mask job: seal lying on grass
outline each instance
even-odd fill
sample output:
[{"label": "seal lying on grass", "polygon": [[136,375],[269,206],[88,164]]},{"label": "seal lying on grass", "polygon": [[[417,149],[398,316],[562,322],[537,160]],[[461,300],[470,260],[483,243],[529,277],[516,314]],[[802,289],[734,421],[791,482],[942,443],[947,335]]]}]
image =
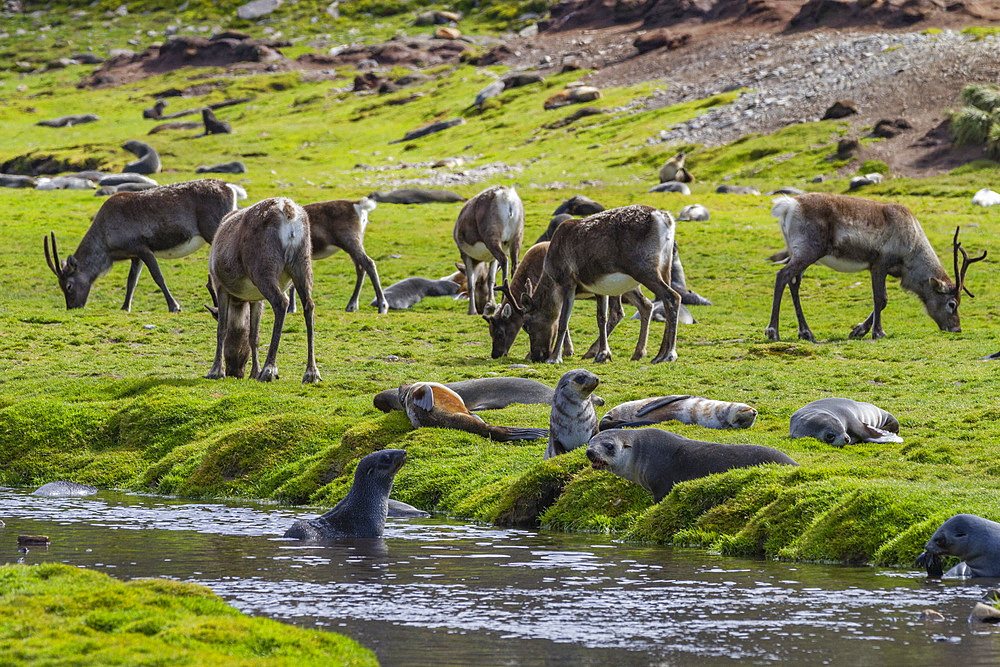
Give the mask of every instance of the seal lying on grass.
[{"label": "seal lying on grass", "polygon": [[318,540],[343,537],[376,538],[382,536],[389,505],[389,494],[396,474],[406,462],[406,451],[397,449],[387,449],[370,454],[361,459],[355,471],[353,484],[349,492],[333,509],[317,518],[297,521],[284,533],[284,537],[306,540]]},{"label": "seal lying on grass", "polygon": [[1000,524],[972,514],[957,514],[943,523],[927,543],[924,550],[917,559],[916,566],[925,567],[929,577],[942,577],[941,555],[958,556],[962,561],[943,575],[949,577],[1000,577]]},{"label": "seal lying on grass", "polygon": [[840,446],[862,442],[887,443],[900,443],[904,440],[898,435],[899,423],[893,415],[870,403],[854,401],[850,399],[833,397],[816,400],[797,410],[792,416],[790,422],[790,438],[810,437],[835,446]]},{"label": "seal lying on grass", "polygon": [[[443,385],[458,394],[467,408],[471,411],[505,408],[512,404],[541,404],[550,405],[555,392],[552,388],[538,381],[517,377],[491,377],[447,383]],[[395,410],[404,411],[403,398],[405,391],[413,385],[405,384],[396,389],[391,389],[380,392],[374,398],[374,406],[385,413]],[[597,396],[590,395],[595,406],[604,406],[604,400]]]},{"label": "seal lying on grass", "polygon": [[607,470],[641,486],[652,494],[656,502],[661,501],[677,483],[739,468],[744,468],[767,463],[798,466],[796,462],[783,453],[773,448],[754,445],[732,445],[692,440],[660,429],[649,428],[634,430],[613,429],[601,432],[591,439],[586,454],[595,470]]},{"label": "seal lying on grass", "polygon": [[449,428],[469,432],[498,441],[534,440],[548,436],[548,429],[509,427],[489,425],[480,417],[469,411],[459,394],[446,386],[436,383],[421,382],[408,386],[401,394],[406,413],[413,427]]},{"label": "seal lying on grass", "polygon": [[645,426],[672,420],[687,424],[698,425],[713,429],[747,428],[753,425],[758,412],[747,404],[714,400],[702,397],[689,395],[670,395],[632,401],[616,406],[606,413],[598,425],[601,431],[613,428]]}]

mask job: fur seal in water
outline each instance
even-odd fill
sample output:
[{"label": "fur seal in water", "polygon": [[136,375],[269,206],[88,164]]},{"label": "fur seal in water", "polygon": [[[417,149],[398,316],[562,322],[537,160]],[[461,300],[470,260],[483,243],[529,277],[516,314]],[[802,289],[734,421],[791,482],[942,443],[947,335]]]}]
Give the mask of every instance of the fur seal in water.
[{"label": "fur seal in water", "polygon": [[284,533],[284,537],[306,540],[318,540],[343,537],[376,538],[382,535],[388,511],[390,491],[396,474],[406,462],[406,451],[398,449],[387,449],[367,455],[356,466],[353,483],[349,492],[334,508],[317,518],[297,521]]},{"label": "fur seal in water", "polygon": [[398,518],[425,518],[430,516],[430,513],[414,507],[413,506],[394,499],[388,499],[387,517]]},{"label": "fur seal in water", "polygon": [[644,426],[672,420],[691,425],[698,425],[715,429],[742,429],[752,427],[758,412],[747,404],[714,400],[698,396],[688,395],[669,395],[626,402],[614,407],[604,415],[599,424],[599,431],[616,428]]},{"label": "fur seal in water", "polygon": [[946,521],[939,527],[928,542],[916,562],[917,566],[925,567],[929,576],[936,577],[942,576],[941,555],[957,556],[963,560],[943,575],[947,577],[1000,577],[1000,524],[972,514],[957,514]]},{"label": "fur seal in water", "polygon": [[[447,383],[443,385],[458,394],[470,411],[496,409],[501,409],[513,404],[540,404],[551,405],[555,391],[551,387],[532,379],[516,377],[490,377]],[[391,389],[380,392],[374,398],[374,407],[386,413],[396,410],[404,411],[403,398],[405,391],[413,385],[405,384],[396,389]],[[595,406],[604,406],[604,400],[592,393],[591,398]]]},{"label": "fur seal in water", "polygon": [[833,397],[816,400],[797,410],[792,416],[790,422],[790,438],[811,437],[831,445],[840,446],[862,442],[887,443],[902,443],[902,438],[898,435],[900,424],[893,415],[870,403],[854,401],[850,399]]},{"label": "fur seal in water", "polygon": [[157,152],[153,147],[145,143],[135,140],[130,140],[121,146],[121,148],[137,156],[139,159],[133,162],[129,163],[124,167],[123,172],[128,172],[142,174],[150,174],[159,172],[161,169],[161,162]]},{"label": "fur seal in water", "polygon": [[96,487],[77,483],[60,480],[45,484],[34,491],[31,495],[35,496],[52,498],[79,497],[94,495],[99,491]]},{"label": "fur seal in water", "polygon": [[586,445],[598,431],[598,422],[591,398],[592,393],[599,383],[599,378],[594,374],[584,369],[575,369],[564,374],[560,379],[555,389],[550,416],[549,442],[542,459],[548,459]]},{"label": "fur seal in water", "polygon": [[425,427],[454,429],[472,433],[501,442],[538,439],[548,436],[548,429],[534,428],[506,427],[487,424],[482,418],[469,411],[461,396],[455,391],[439,383],[420,382],[409,386],[400,392],[409,422],[416,428]]},{"label": "fur seal in water", "polygon": [[586,452],[594,470],[607,470],[641,486],[652,494],[656,502],[660,502],[677,483],[735,469],[770,463],[798,466],[796,462],[777,449],[755,445],[732,445],[692,440],[673,433],[654,428],[633,430],[613,429],[601,432],[592,438]]}]

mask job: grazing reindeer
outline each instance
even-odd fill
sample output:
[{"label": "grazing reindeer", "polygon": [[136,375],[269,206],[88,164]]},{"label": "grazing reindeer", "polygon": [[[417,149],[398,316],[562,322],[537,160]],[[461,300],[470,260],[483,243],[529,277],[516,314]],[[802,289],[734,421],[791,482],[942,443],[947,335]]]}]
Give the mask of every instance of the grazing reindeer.
[{"label": "grazing reindeer", "polygon": [[[880,314],[887,304],[886,275],[898,277],[903,288],[918,295],[928,313],[942,331],[961,332],[958,310],[963,290],[972,297],[963,284],[968,265],[985,259],[986,252],[971,260],[958,241],[958,227],[953,240],[955,282],[951,281],[914,215],[903,205],[873,201],[851,196],[820,193],[810,193],[794,197],[780,196],[773,201],[772,216],[777,217],[789,252],[789,261],[776,275],[770,323],[764,333],[770,340],[778,340],[779,311],[784,288],[789,287],[799,324],[799,338],[815,342],[804,316],[799,299],[801,276],[807,267],[818,262],[843,273],[870,270],[874,304],[873,312],[850,332],[850,338],[861,338],[871,330],[873,339],[885,337]],[[964,259],[961,270],[957,262],[960,250]]]},{"label": "grazing reindeer", "polygon": [[48,238],[43,239],[47,263],[58,279],[68,309],[85,307],[94,281],[109,270],[115,261],[130,259],[131,263],[122,310],[129,311],[136,284],[144,264],[163,293],[170,312],[178,312],[180,308],[167,287],[155,258],[178,258],[192,253],[206,243],[211,243],[223,217],[235,209],[239,189],[220,180],[206,179],[159,187],[139,192],[125,192],[112,195],[102,205],[77,249],[60,264],[55,235],[51,232],[52,252],[50,257]]},{"label": "grazing reindeer", "polygon": [[[526,252],[511,279],[509,287],[502,287],[503,298],[500,304],[491,314],[482,315],[488,324],[492,343],[491,357],[495,359],[507,355],[524,323],[524,309],[520,304],[521,300],[532,293],[532,285],[540,283],[543,277],[543,265],[550,242],[543,242],[534,245]],[[610,303],[608,330],[609,335],[624,316],[620,298],[614,296]],[[573,356],[573,345],[568,331],[563,348],[563,356]],[[593,358],[599,349],[596,341],[582,358]],[[592,295],[577,292],[581,298],[592,298]]]},{"label": "grazing reindeer", "polygon": [[496,267],[499,262],[504,285],[508,280],[508,260],[504,253],[509,253],[511,274],[516,270],[523,236],[524,220],[523,206],[514,188],[502,186],[493,186],[481,192],[467,202],[461,210],[455,224],[453,236],[461,254],[469,287],[469,315],[477,315],[475,265],[481,262],[490,262],[487,274],[487,292],[489,303],[493,303]]},{"label": "grazing reindeer", "polygon": [[[383,314],[388,311],[389,306],[381,286],[375,262],[367,255],[363,245],[365,229],[368,223],[368,214],[378,206],[374,200],[364,197],[358,201],[338,200],[309,204],[304,207],[308,215],[311,237],[313,260],[326,258],[342,248],[354,262],[357,278],[353,293],[346,307],[346,312],[358,311],[359,297],[366,273],[375,289],[378,312]],[[294,286],[289,291],[289,312],[295,312]]]},{"label": "grazing reindeer", "polygon": [[[206,378],[216,379],[227,375],[241,377],[248,349],[253,359],[251,377],[267,383],[278,377],[276,358],[288,302],[284,292],[290,282],[294,285],[302,300],[307,336],[307,366],[302,383],[315,383],[321,379],[314,360],[314,305],[311,297],[312,279],[309,221],[305,210],[288,198],[278,197],[264,200],[247,208],[236,211],[225,218],[219,228],[209,256],[210,285],[216,286],[218,302],[217,347],[214,364]],[[274,324],[267,359],[261,368],[258,357],[259,329],[264,300],[268,301],[274,314]],[[224,355],[227,369],[223,371]]]},{"label": "grazing reindeer", "polygon": [[607,342],[607,323],[608,295],[624,295],[635,304],[637,294],[642,299],[640,340],[631,359],[636,360],[644,355],[650,308],[649,302],[638,290],[639,284],[647,287],[665,304],[666,324],[662,343],[653,363],[676,360],[676,340],[677,320],[681,297],[670,287],[675,228],[672,215],[641,204],[606,210],[583,219],[563,222],[555,231],[544,262],[544,275],[538,287],[521,302],[525,312],[525,324],[529,334],[532,361],[562,362],[561,352],[577,290],[597,295],[598,349],[595,362],[604,362],[612,357]]}]

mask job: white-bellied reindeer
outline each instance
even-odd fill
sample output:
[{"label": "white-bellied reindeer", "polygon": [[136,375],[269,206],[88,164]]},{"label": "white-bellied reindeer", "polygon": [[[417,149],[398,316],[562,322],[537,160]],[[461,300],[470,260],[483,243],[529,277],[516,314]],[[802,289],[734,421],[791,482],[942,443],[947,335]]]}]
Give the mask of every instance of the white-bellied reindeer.
[{"label": "white-bellied reindeer", "polygon": [[[365,230],[368,223],[368,214],[378,206],[374,200],[364,197],[359,200],[334,200],[309,204],[304,206],[309,219],[313,260],[326,258],[342,249],[349,255],[355,265],[356,279],[354,290],[345,310],[349,312],[357,311],[365,273],[370,279],[376,294],[376,301],[379,313],[386,313],[389,307],[381,286],[375,262],[367,255],[363,245]],[[295,287],[289,289],[289,312],[295,312]]]},{"label": "white-bellied reindeer", "polygon": [[604,211],[582,219],[563,222],[554,232],[544,263],[544,274],[539,285],[522,302],[532,361],[562,362],[562,350],[575,297],[578,292],[593,294],[597,297],[598,349],[594,362],[608,361],[612,356],[607,341],[608,296],[621,296],[640,308],[641,329],[633,360],[644,357],[651,305],[638,288],[645,285],[665,305],[666,324],[660,348],[651,363],[676,360],[677,319],[681,298],[670,286],[675,230],[674,221],[669,212],[642,205],[633,205]]},{"label": "white-bellied reindeer", "polygon": [[[453,237],[460,251],[468,283],[469,301],[468,315],[477,315],[475,266],[481,262],[489,262],[487,277],[489,303],[494,303],[494,291],[496,267],[498,263],[502,273],[503,284],[507,283],[509,274],[516,270],[524,232],[524,212],[522,203],[513,187],[492,186],[466,202],[458,215],[453,232]],[[507,256],[508,252],[510,257],[509,266]]]},{"label": "white-bellied reindeer", "polygon": [[[321,379],[314,359],[314,304],[311,296],[312,282],[310,230],[307,212],[289,198],[279,197],[264,200],[228,215],[219,227],[209,257],[210,287],[214,285],[218,300],[217,347],[213,366],[206,378],[242,377],[248,354],[252,356],[251,378],[266,382],[278,378],[276,357],[288,304],[285,292],[291,282],[302,300],[307,338],[307,362],[303,383],[317,382]],[[258,359],[259,327],[264,299],[270,304],[274,315],[274,324],[267,358],[262,368]]]},{"label": "white-bellied reindeer", "polygon": [[114,194],[105,201],[95,215],[90,227],[74,253],[60,263],[55,236],[51,232],[52,256],[49,251],[49,237],[45,238],[43,244],[48,265],[58,279],[68,309],[85,307],[94,281],[112,268],[113,262],[128,259],[131,263],[122,310],[129,311],[136,284],[144,263],[164,295],[170,312],[178,312],[180,308],[165,283],[156,258],[179,258],[192,253],[206,243],[212,243],[222,218],[235,209],[239,194],[245,195],[241,188],[216,179],[204,179],[155,188],[138,192],[125,192]]},{"label": "white-bellied reindeer", "polygon": [[[770,323],[764,332],[769,339],[778,340],[780,303],[786,284],[790,290],[798,321],[800,339],[816,342],[806,322],[799,299],[800,278],[807,267],[817,262],[841,272],[870,271],[874,307],[867,319],[853,328],[849,337],[858,339],[871,331],[873,339],[885,337],[880,315],[887,304],[886,279],[888,275],[900,278],[900,286],[920,297],[928,314],[943,331],[957,332],[961,330],[958,310],[963,290],[973,296],[964,285],[966,271],[971,264],[985,259],[986,253],[971,259],[958,241],[959,227],[955,232],[953,243],[955,282],[950,279],[929,242],[919,222],[907,208],[899,204],[879,202],[851,196],[822,193],[809,193],[794,197],[782,196],[773,200],[772,215],[778,219],[789,255],[788,262],[776,275]],[[959,267],[959,251],[963,257],[963,265]]]}]

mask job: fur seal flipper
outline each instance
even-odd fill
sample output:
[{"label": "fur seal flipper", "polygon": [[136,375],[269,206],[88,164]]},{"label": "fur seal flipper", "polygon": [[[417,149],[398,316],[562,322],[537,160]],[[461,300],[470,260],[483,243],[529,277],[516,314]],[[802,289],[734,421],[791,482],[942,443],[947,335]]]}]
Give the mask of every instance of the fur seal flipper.
[{"label": "fur seal flipper", "polygon": [[644,426],[674,420],[682,423],[718,429],[739,428],[748,428],[753,425],[758,412],[747,404],[714,400],[702,397],[689,395],[669,395],[624,403],[614,407],[604,415],[599,425],[601,431],[614,428]]},{"label": "fur seal flipper", "polygon": [[356,468],[353,483],[349,492],[334,508],[316,519],[298,520],[284,533],[284,537],[308,540],[317,540],[346,537],[376,538],[382,535],[388,510],[388,497],[396,474],[406,462],[406,451],[397,449],[387,449],[370,454],[361,459]]},{"label": "fur seal flipper", "polygon": [[972,514],[957,514],[943,523],[933,535],[916,561],[918,566],[926,568],[929,576],[936,577],[942,576],[941,555],[958,556],[962,561],[946,573],[944,577],[1000,577],[1000,524]]},{"label": "fur seal flipper", "polygon": [[449,428],[473,433],[497,441],[533,440],[548,436],[548,429],[532,428],[506,427],[487,424],[481,417],[470,412],[459,394],[445,385],[435,383],[421,382],[406,387],[401,393],[401,399],[410,422],[415,427]]},{"label": "fur seal flipper", "polygon": [[796,462],[775,448],[753,445],[732,445],[692,440],[660,429],[650,428],[635,430],[613,429],[601,432],[590,440],[586,454],[595,470],[606,470],[646,488],[658,503],[668,494],[676,483],[734,469],[769,463],[798,466]]},{"label": "fur seal flipper", "polygon": [[887,443],[902,443],[902,439],[898,434],[900,426],[895,417],[886,411],[870,403],[854,401],[850,399],[831,397],[811,402],[793,414],[790,421],[790,438],[812,437],[823,442],[837,446],[862,442]]},{"label": "fur seal flipper", "polygon": [[586,445],[594,434],[598,433],[598,422],[591,398],[592,393],[599,383],[599,378],[594,374],[584,369],[576,369],[566,373],[560,378],[554,393],[550,418],[550,440],[542,458],[548,459]]}]

